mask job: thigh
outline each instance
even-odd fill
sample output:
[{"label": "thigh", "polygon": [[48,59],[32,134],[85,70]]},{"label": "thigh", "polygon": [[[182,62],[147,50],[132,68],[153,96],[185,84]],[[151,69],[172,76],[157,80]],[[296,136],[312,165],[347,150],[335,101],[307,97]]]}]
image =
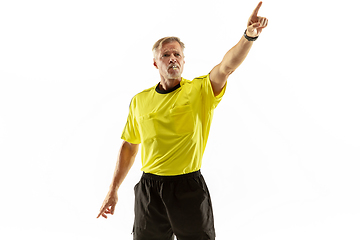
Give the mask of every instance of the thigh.
[{"label": "thigh", "polygon": [[173,188],[173,191],[168,198],[167,205],[169,217],[172,224],[172,228],[178,240],[211,240],[215,239],[215,234],[213,212],[211,200],[209,192],[204,179],[201,174],[200,176],[176,183]]},{"label": "thigh", "polygon": [[173,240],[173,234],[169,220],[167,216],[166,209],[159,195],[159,186],[155,184],[150,182],[152,180],[141,179],[139,183],[134,187],[135,195],[135,217],[133,231],[133,240]]}]

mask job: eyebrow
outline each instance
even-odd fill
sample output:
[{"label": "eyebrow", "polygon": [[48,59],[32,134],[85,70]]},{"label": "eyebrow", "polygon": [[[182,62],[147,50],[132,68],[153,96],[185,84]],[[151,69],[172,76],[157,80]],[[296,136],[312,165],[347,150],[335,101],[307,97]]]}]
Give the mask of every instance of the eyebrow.
[{"label": "eyebrow", "polygon": [[180,51],[179,51],[175,49],[169,49],[171,50],[166,50],[163,52],[161,53],[164,54],[171,52],[179,53],[180,55]]}]

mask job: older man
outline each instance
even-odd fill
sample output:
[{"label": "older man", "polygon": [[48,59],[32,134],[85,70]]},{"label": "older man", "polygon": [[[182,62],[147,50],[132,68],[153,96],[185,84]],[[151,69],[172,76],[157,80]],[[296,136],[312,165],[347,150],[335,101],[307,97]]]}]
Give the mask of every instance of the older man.
[{"label": "older man", "polygon": [[162,38],[155,43],[153,48],[154,58],[154,66],[159,70],[160,82],[153,87],[143,91],[135,96],[131,102],[127,122],[122,135],[123,143],[120,149],[116,168],[111,186],[98,215],[107,218],[106,214],[114,214],[115,206],[117,202],[117,191],[134,162],[141,142],[141,156],[143,176],[135,187],[135,218],[133,230],[133,237],[137,240],[166,240],[173,239],[175,234],[178,240],[205,239],[215,239],[215,233],[211,201],[209,192],[200,170],[214,110],[224,94],[228,77],[243,62],[254,42],[262,31],[267,25],[268,19],[256,16],[263,2],[260,2],[249,19],[244,35],[236,45],[226,53],[221,63],[214,67],[209,74],[194,79],[190,81],[181,77],[185,63],[184,58],[184,45],[179,38],[173,37]]}]

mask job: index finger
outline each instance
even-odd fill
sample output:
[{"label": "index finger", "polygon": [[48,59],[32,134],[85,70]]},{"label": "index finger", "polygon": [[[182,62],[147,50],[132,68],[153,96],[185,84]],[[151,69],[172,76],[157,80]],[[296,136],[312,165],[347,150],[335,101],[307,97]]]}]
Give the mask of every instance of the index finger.
[{"label": "index finger", "polygon": [[98,219],[104,212],[105,211],[100,211],[100,212],[97,217]]},{"label": "index finger", "polygon": [[252,16],[257,16],[259,10],[262,4],[262,2],[260,1],[256,8],[254,10]]},{"label": "index finger", "polygon": [[98,218],[103,214],[104,214],[105,211],[107,207],[106,205],[104,206],[100,209],[100,212],[98,216],[96,217]]}]

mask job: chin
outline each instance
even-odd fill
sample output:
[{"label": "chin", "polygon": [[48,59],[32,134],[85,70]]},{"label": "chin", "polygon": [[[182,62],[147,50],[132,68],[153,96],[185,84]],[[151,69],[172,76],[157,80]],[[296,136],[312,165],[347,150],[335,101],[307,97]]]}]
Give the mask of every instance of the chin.
[{"label": "chin", "polygon": [[177,74],[168,74],[168,79],[177,79],[181,77],[181,73]]}]

